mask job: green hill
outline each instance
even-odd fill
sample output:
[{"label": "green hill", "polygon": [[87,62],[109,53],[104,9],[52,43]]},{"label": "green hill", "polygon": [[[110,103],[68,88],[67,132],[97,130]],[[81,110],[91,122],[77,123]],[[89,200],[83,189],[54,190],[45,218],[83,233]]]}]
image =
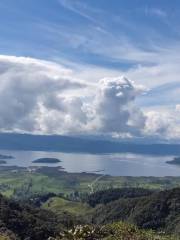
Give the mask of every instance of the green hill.
[{"label": "green hill", "polygon": [[[180,239],[180,188],[158,192],[152,192],[141,189],[118,189],[103,191],[91,195],[87,200],[92,199],[95,204],[94,208],[85,203],[65,199],[59,196],[53,196],[49,198],[38,207],[21,202],[17,202],[6,198],[0,195],[0,240],[22,240],[26,239],[33,240],[46,240],[50,239],[75,240],[150,240],[175,240]],[[168,234],[173,234],[177,237],[168,236]],[[107,196],[107,203],[103,202]]]},{"label": "green hill", "polygon": [[49,211],[33,207],[29,205],[16,202],[3,197],[4,196],[0,195],[0,233],[7,233],[11,232],[17,237],[14,239],[31,239],[33,240],[48,239],[49,236],[55,236],[62,229],[64,225],[68,226],[68,222],[73,221],[69,216],[65,214],[61,214],[61,218],[56,216],[55,214]]},{"label": "green hill", "polygon": [[56,213],[61,214],[62,212],[66,212],[70,214],[72,214],[76,216],[80,216],[82,217],[88,213],[91,213],[92,209],[88,204],[75,201],[70,201],[60,197],[52,197],[54,198],[50,198],[42,207],[48,210],[50,210]]},{"label": "green hill", "polygon": [[148,196],[139,197],[135,198],[121,198],[118,200],[110,202],[106,204],[102,204],[97,206],[94,211],[93,220],[92,218],[93,223],[100,224],[104,224],[116,221],[122,220],[128,222],[133,223],[140,227],[147,229],[162,230],[168,232],[175,233],[180,235],[180,188],[169,190],[164,191],[156,192]]}]

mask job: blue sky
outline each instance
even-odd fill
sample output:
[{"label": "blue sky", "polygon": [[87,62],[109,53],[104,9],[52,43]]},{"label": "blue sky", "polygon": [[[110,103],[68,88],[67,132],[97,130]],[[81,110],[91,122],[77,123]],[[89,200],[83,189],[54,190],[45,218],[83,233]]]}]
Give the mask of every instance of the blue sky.
[{"label": "blue sky", "polygon": [[155,48],[165,47],[170,44],[175,44],[179,41],[180,33],[178,28],[180,5],[179,1],[157,0],[146,1],[140,0],[129,1],[85,0],[50,0],[33,0],[29,1],[17,0],[1,0],[0,7],[0,29],[1,33],[0,40],[0,49],[2,54],[10,54],[22,56],[27,56],[50,59],[56,58],[62,58],[74,61],[103,66],[110,68],[122,69],[132,67],[134,64],[143,63],[142,59],[133,59],[129,57],[114,56],[109,53],[104,53],[98,50],[99,46],[111,48],[111,45],[118,46],[121,44],[125,45],[145,51],[149,52],[157,50]]},{"label": "blue sky", "polygon": [[[73,78],[84,81],[88,84],[97,84],[101,78],[115,78],[122,75],[132,80],[135,84],[144,86],[144,93],[136,98],[135,102],[151,120],[152,128],[164,133],[165,129],[170,132],[176,130],[172,130],[169,125],[173,125],[180,126],[176,116],[180,111],[180,103],[179,99],[180,89],[180,70],[179,66],[180,62],[180,30],[179,26],[180,18],[180,1],[176,0],[171,1],[165,0],[84,0],[0,0],[0,54],[2,57],[1,61],[6,65],[7,58],[3,56],[9,56],[10,62],[17,63],[15,62],[23,63],[22,59],[15,60],[14,57],[24,57],[28,63],[27,57],[33,58],[38,67],[37,59],[45,60],[52,64],[59,64],[59,66],[67,68],[72,73]],[[167,119],[167,121],[162,120],[158,113]],[[92,98],[87,95],[87,99]],[[21,71],[19,67],[17,71]]]}]

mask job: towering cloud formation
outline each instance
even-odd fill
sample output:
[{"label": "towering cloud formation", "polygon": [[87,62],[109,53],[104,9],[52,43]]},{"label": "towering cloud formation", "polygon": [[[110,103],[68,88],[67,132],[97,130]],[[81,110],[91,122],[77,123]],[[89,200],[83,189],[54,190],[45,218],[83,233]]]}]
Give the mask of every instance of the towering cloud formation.
[{"label": "towering cloud formation", "polygon": [[[92,85],[89,83],[74,79],[72,70],[67,69],[60,65],[55,63],[29,58],[5,56],[0,56],[0,131],[11,131],[52,134],[52,133],[61,134],[73,134],[77,133],[90,134],[103,134],[119,136],[130,136],[155,135],[166,137],[168,136],[177,138],[180,134],[180,129],[177,131],[176,125],[179,124],[179,118],[172,118],[170,113],[164,115],[154,111],[144,113],[135,104],[135,100],[144,90],[143,86],[138,86],[131,81],[124,77],[114,78],[104,78],[97,83]],[[176,106],[176,115],[179,115],[179,105]],[[166,120],[162,118],[162,116],[166,116]]]},{"label": "towering cloud formation", "polygon": [[136,135],[142,129],[145,123],[145,119],[141,111],[134,105],[134,101],[137,96],[144,90],[142,86],[135,86],[133,82],[124,77],[120,77],[118,78],[109,78],[111,79],[106,78],[99,81],[97,91],[94,102],[91,107],[94,114],[94,121],[93,119],[95,129],[104,133],[119,134],[125,134],[123,133],[131,134],[136,132]]},{"label": "towering cloud formation", "polygon": [[103,79],[95,86],[93,92],[89,89],[87,92],[90,96],[83,96],[83,89],[88,88],[88,84],[73,79],[71,71],[65,68],[60,65],[49,62],[28,58],[24,58],[1,56],[0,59],[0,127],[1,131],[13,131],[51,133],[69,133],[82,132],[87,133],[91,132],[111,134],[115,133],[119,134],[124,133],[129,133],[140,128],[144,125],[144,118],[140,110],[134,107],[133,102],[135,98],[141,91],[140,87],[135,87],[134,84],[125,78]]}]

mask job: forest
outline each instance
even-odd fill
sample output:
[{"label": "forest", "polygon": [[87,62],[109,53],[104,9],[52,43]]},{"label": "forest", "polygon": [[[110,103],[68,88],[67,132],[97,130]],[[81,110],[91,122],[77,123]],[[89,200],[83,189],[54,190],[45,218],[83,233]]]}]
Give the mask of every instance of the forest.
[{"label": "forest", "polygon": [[142,189],[126,188],[128,189],[111,189],[98,192],[87,195],[83,200],[70,200],[61,195],[49,194],[45,196],[40,195],[36,195],[33,202],[33,197],[28,201],[17,201],[0,195],[0,235],[9,239],[30,239],[34,240],[45,239],[76,239],[122,239],[126,240],[133,239],[141,240],[152,239],[179,239],[180,231],[180,188],[161,191],[153,191]]}]

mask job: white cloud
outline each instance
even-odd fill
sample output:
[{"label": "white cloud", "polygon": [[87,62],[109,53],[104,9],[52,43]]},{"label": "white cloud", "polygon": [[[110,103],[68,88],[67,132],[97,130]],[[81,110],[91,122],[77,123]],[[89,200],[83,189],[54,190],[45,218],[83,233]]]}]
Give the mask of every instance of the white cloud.
[{"label": "white cloud", "polygon": [[144,123],[144,118],[141,112],[133,103],[135,98],[139,95],[142,90],[139,86],[135,86],[134,83],[125,78],[106,78],[91,86],[84,82],[73,78],[73,71],[65,68],[61,65],[50,62],[30,58],[7,56],[0,56],[0,127],[1,131],[41,132],[42,133],[88,133],[92,132],[109,134],[116,133],[130,133],[132,134],[140,129]]},{"label": "white cloud", "polygon": [[[81,1],[81,3],[77,1],[75,2],[76,1],[62,0],[58,0],[59,3],[64,7],[73,12],[77,14],[94,23],[96,23],[96,20],[87,13],[86,14],[87,10],[87,6],[83,3]],[[89,11],[89,8],[88,9]]]},{"label": "white cloud", "polygon": [[151,110],[147,108],[146,110],[140,109],[136,104],[136,98],[146,91],[144,87],[135,83],[124,77],[106,77],[96,83],[90,84],[77,78],[78,74],[73,70],[66,68],[62,65],[51,62],[31,58],[8,56],[0,56],[0,131],[11,131],[50,134],[54,133],[57,134],[103,134],[122,137],[147,136],[157,136],[158,138],[175,139],[180,139],[180,117],[179,104],[177,104],[173,110],[164,108]]},{"label": "white cloud", "polygon": [[177,104],[176,106],[176,110],[179,114],[180,110],[180,104]]},{"label": "white cloud", "polygon": [[154,8],[146,7],[145,10],[145,14],[147,15],[151,15],[162,18],[166,18],[167,17],[167,13],[162,9],[158,8]]},{"label": "white cloud", "polygon": [[141,86],[136,86],[133,82],[129,80],[124,77],[117,78],[105,78],[99,81],[98,85],[98,89],[93,103],[89,107],[92,113],[92,121],[93,127],[96,131],[100,131],[101,133],[116,134],[122,133],[139,134],[144,125],[145,119],[142,113],[138,107],[134,105],[134,99],[145,89]]},{"label": "white cloud", "polygon": [[54,63],[28,58],[22,58],[7,56],[0,56],[0,129],[4,131],[27,131],[31,132],[42,131],[42,128],[39,119],[41,119],[41,108],[44,107],[48,111],[58,107],[60,113],[64,113],[64,107],[61,101],[61,94],[71,95],[73,91],[74,96],[77,91],[85,86],[85,84],[72,78],[72,71]]},{"label": "white cloud", "polygon": [[161,109],[154,111],[149,111],[145,114],[146,116],[146,122],[144,130],[144,134],[147,135],[152,136],[156,136],[160,139],[165,139],[169,140],[172,139],[176,140],[175,139],[179,140],[180,138],[180,112],[178,108],[178,106],[177,105],[175,109]]}]

